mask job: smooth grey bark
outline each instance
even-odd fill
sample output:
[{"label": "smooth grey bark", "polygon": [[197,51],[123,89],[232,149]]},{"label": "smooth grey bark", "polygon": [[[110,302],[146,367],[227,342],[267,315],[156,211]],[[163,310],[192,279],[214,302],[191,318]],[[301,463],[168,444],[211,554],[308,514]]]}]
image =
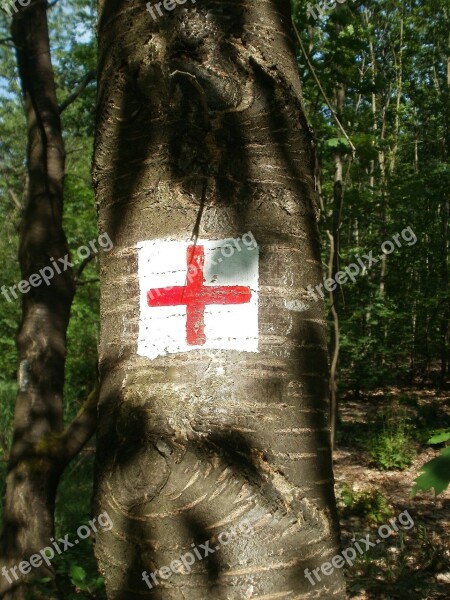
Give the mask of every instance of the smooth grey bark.
[{"label": "smooth grey bark", "polygon": [[[330,446],[327,359],[323,307],[319,302],[303,312],[286,308],[286,301],[307,299],[306,285],[320,283],[321,271],[313,172],[315,159],[311,133],[304,116],[287,0],[202,1],[178,7],[154,21],[136,0],[125,3],[101,2],[99,32],[100,58],[94,174],[100,229],[110,234],[115,246],[101,261],[100,421],[98,426],[95,513],[107,510],[115,525],[110,532],[99,531],[95,548],[110,600],[158,599],[331,598],[345,598],[342,572],[336,571],[314,586],[304,577],[304,568],[315,569],[339,551]],[[202,349],[149,360],[136,354],[139,307],[136,242],[159,238],[189,240],[193,234],[210,240],[237,237],[250,230],[260,246],[259,353]],[[142,579],[142,571],[154,572],[208,539],[214,549],[219,535],[247,517],[253,522],[254,535],[240,537],[193,565],[190,573],[177,573],[149,589]]]}]

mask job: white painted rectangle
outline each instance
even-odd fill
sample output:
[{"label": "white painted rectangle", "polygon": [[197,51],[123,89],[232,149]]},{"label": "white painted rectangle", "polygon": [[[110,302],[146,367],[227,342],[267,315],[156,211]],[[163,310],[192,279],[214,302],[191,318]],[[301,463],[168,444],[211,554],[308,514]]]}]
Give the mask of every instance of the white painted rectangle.
[{"label": "white painted rectangle", "polygon": [[258,270],[259,256],[258,247],[245,246],[240,239],[199,240],[195,243],[169,240],[147,240],[138,243],[138,273],[140,292],[139,327],[137,355],[153,358],[167,354],[202,349],[225,349],[252,352],[258,352]]}]

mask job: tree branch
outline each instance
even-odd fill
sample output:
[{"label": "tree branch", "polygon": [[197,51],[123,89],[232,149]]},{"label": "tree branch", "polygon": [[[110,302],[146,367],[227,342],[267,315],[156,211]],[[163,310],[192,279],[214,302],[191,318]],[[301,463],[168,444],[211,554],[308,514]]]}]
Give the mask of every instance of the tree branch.
[{"label": "tree branch", "polygon": [[87,399],[73,420],[59,437],[61,454],[60,458],[65,466],[75,457],[89,440],[95,432],[97,424],[97,407],[99,396],[99,385],[97,384],[93,391],[89,395]]},{"label": "tree branch", "polygon": [[311,72],[327,105],[331,112],[340,130],[349,144],[352,150],[353,157],[355,156],[356,150],[355,146],[354,146],[342,125],[336,113],[326,95],[313,67],[311,62],[307,54],[300,36],[297,28],[293,19],[292,20],[292,24],[299,44],[306,61]]},{"label": "tree branch", "polygon": [[99,396],[99,384],[97,383],[75,417],[62,433],[58,434],[49,431],[34,443],[30,445],[23,441],[20,442],[20,448],[17,443],[12,456],[9,460],[10,468],[14,467],[21,461],[33,459],[43,459],[52,462],[63,470],[81,450],[95,432],[97,425],[97,407]]},{"label": "tree branch", "polygon": [[99,282],[101,280],[98,278],[94,278],[92,279],[81,281],[77,281],[76,284],[77,286],[81,286]]},{"label": "tree branch", "polygon": [[93,71],[88,72],[81,81],[77,89],[63,102],[62,102],[58,108],[60,114],[77,99],[89,84],[90,83],[95,80],[97,74],[96,70],[91,70]]},{"label": "tree branch", "polygon": [[6,38],[0,39],[0,45],[4,45],[8,47],[14,48],[13,38],[9,37],[10,38]]},{"label": "tree branch", "polygon": [[17,209],[21,212],[23,211],[23,207],[18,198],[15,192],[10,188],[8,188],[8,192],[11,198]]},{"label": "tree branch", "polygon": [[94,259],[96,255],[91,253],[91,254],[84,259],[82,261],[80,264],[74,277],[74,280],[76,284],[78,283],[81,276],[84,270],[89,263]]}]

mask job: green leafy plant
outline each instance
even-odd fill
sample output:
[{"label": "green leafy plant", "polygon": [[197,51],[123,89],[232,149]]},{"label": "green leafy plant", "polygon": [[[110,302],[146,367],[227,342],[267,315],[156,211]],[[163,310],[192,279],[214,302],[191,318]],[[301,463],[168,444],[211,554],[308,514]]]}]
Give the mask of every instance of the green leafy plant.
[{"label": "green leafy plant", "polygon": [[446,442],[450,440],[450,430],[445,430],[437,432],[428,440],[429,445],[430,444],[438,444]]},{"label": "green leafy plant", "polygon": [[74,564],[70,568],[70,579],[76,590],[85,591],[92,593],[103,588],[104,581],[103,577],[99,576],[89,577],[86,571],[83,567]]},{"label": "green leafy plant", "polygon": [[[416,479],[412,491],[414,497],[418,491],[427,491],[434,489],[436,495],[438,495],[448,488],[450,481],[450,446],[442,448],[438,456],[432,459],[423,465],[421,469],[421,473]],[[427,442],[433,445],[448,442],[450,439],[450,430],[437,431]]]},{"label": "green leafy plant", "polygon": [[380,422],[376,424],[367,441],[366,446],[377,467],[382,470],[396,469],[403,470],[411,464],[415,451],[412,437],[411,428],[407,421],[406,413],[400,413],[391,410],[381,417]]},{"label": "green leafy plant", "polygon": [[65,598],[69,600],[86,600],[90,599],[103,600],[106,598],[103,577],[99,575],[95,559],[93,553],[91,540],[87,539],[82,541],[76,548],[57,557],[54,562],[58,583],[58,587],[63,593]]},{"label": "green leafy plant", "polygon": [[384,522],[392,515],[392,511],[386,498],[377,490],[369,490],[355,491],[345,482],[338,498],[338,504],[344,516],[358,516],[373,522],[378,523]]}]

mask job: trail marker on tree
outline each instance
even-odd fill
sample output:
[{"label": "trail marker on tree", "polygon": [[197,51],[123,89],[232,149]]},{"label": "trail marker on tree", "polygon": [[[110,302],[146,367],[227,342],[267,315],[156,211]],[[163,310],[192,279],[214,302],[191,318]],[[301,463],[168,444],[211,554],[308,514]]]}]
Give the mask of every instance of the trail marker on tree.
[{"label": "trail marker on tree", "polygon": [[165,240],[142,241],[138,243],[139,264],[138,271],[140,290],[140,312],[139,319],[138,354],[152,358],[170,353],[181,352],[198,349],[229,349],[254,352],[258,350],[258,248],[241,247],[237,240],[227,239],[215,241],[199,240],[195,243]]}]

